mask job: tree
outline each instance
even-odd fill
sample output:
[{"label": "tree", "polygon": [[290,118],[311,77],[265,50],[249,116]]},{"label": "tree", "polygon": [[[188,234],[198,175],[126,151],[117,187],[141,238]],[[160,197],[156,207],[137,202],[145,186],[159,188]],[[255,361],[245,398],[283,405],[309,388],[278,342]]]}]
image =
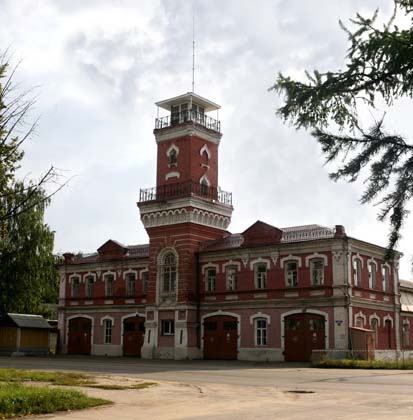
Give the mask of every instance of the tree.
[{"label": "tree", "polygon": [[18,179],[16,172],[20,167],[24,154],[21,146],[33,133],[35,123],[25,130],[28,113],[34,101],[29,98],[29,92],[17,93],[16,85],[12,83],[16,68],[7,75],[8,65],[4,54],[0,59],[0,312],[15,312],[38,313],[42,311],[41,306],[42,301],[57,298],[57,272],[54,266],[53,248],[54,234],[44,222],[44,210],[50,202],[50,197],[59,190],[62,186],[47,194],[45,188],[57,175],[52,166],[38,181]]},{"label": "tree", "polygon": [[[391,256],[393,250],[400,238],[402,225],[408,213],[407,205],[413,196],[413,146],[400,134],[389,133],[384,127],[384,116],[377,121],[373,121],[371,128],[365,130],[359,116],[360,107],[377,108],[379,104],[384,102],[386,106],[392,106],[395,100],[404,97],[412,98],[413,93],[413,0],[394,0],[394,13],[390,20],[382,27],[377,24],[378,8],[370,19],[357,14],[351,21],[354,30],[347,29],[340,20],[340,27],[347,33],[350,44],[347,55],[346,69],[334,72],[306,71],[306,81],[296,81],[280,73],[271,89],[284,96],[284,105],[277,110],[277,114],[285,121],[290,121],[296,128],[312,129],[311,133],[319,143],[328,163],[335,161],[340,162],[337,170],[330,174],[333,180],[343,179],[353,183],[358,178],[364,168],[369,170],[369,178],[366,183],[366,188],[361,198],[362,203],[378,202],[381,206],[378,219],[382,221],[389,216],[390,228],[387,257]],[[401,13],[410,19],[410,26],[403,29],[394,24],[396,16]],[[331,126],[337,127],[335,134],[331,130]]]}]

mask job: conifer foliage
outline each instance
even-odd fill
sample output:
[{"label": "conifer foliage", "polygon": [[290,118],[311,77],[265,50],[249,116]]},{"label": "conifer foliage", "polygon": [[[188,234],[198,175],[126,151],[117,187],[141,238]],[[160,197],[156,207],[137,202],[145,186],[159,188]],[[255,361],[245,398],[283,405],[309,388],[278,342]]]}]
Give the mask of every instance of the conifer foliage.
[{"label": "conifer foliage", "polygon": [[[393,105],[395,100],[403,97],[412,98],[413,92],[413,0],[394,0],[394,13],[390,20],[384,25],[377,24],[378,10],[369,19],[358,14],[350,22],[351,30],[340,21],[341,28],[347,33],[350,45],[348,49],[346,67],[342,70],[322,73],[316,70],[311,73],[306,72],[306,82],[294,80],[280,73],[271,89],[284,96],[284,104],[277,111],[277,115],[297,128],[309,129],[321,146],[327,162],[338,162],[338,168],[330,175],[333,180],[343,179],[352,182],[356,180],[364,168],[369,171],[366,187],[361,199],[362,203],[380,203],[378,219],[383,220],[389,218],[390,225],[388,257],[400,239],[402,225],[408,213],[408,205],[413,196],[413,144],[400,134],[387,132],[384,125],[384,116],[373,122],[368,130],[363,129],[359,112],[361,107],[377,108],[378,104]],[[399,15],[409,22],[403,29],[394,23]]]},{"label": "conifer foliage", "polygon": [[30,92],[18,93],[13,80],[15,69],[10,71],[4,55],[0,59],[0,312],[42,313],[41,303],[45,301],[53,301],[57,299],[57,275],[54,265],[53,248],[54,234],[43,220],[45,209],[49,203],[51,194],[46,194],[45,187],[56,175],[54,169],[50,168],[38,181],[22,180],[16,175],[23,158],[22,144],[33,134],[34,125],[26,126],[28,113],[33,103],[28,97]]}]

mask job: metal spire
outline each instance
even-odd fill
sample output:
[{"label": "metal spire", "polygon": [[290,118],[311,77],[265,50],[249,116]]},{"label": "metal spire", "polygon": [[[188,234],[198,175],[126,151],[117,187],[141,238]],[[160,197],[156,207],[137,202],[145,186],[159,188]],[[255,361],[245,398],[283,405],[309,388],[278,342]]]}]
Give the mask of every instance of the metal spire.
[{"label": "metal spire", "polygon": [[192,54],[192,92],[194,92],[195,80],[195,15],[194,0],[193,0],[192,4],[193,18],[193,31]]}]

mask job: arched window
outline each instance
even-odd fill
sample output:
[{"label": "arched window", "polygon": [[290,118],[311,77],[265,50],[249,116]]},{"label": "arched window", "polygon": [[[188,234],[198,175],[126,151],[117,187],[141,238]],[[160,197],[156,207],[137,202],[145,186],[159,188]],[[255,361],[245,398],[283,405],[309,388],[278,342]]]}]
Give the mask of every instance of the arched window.
[{"label": "arched window", "polygon": [[216,268],[208,268],[206,271],[206,275],[205,279],[206,285],[206,291],[211,292],[215,291],[216,287]]},{"label": "arched window", "polygon": [[227,266],[226,269],[226,282],[227,290],[233,291],[237,289],[237,267],[235,266]]},{"label": "arched window", "polygon": [[209,186],[208,182],[204,177],[201,181],[200,186],[200,191],[201,195],[207,196],[209,192]]},{"label": "arched window", "polygon": [[86,286],[86,291],[85,289],[86,295],[86,297],[90,298],[93,297],[94,291],[94,276],[90,275],[88,275],[85,280]]},{"label": "arched window", "polygon": [[255,336],[256,346],[266,346],[267,344],[267,320],[264,318],[259,318],[255,319]]},{"label": "arched window", "polygon": [[162,263],[162,293],[167,294],[174,294],[176,289],[176,278],[177,270],[176,257],[173,252],[168,252],[163,256]]},{"label": "arched window", "polygon": [[80,282],[80,278],[78,277],[73,277],[72,280],[71,292],[71,296],[74,298],[78,298],[79,296]]},{"label": "arched window", "polygon": [[104,342],[105,344],[109,344],[112,343],[112,330],[113,324],[111,319],[105,319],[103,322],[103,328]]},{"label": "arched window", "polygon": [[255,288],[259,289],[265,289],[267,286],[267,264],[263,263],[258,263],[254,265]]},{"label": "arched window", "polygon": [[403,347],[409,347],[410,345],[410,327],[409,323],[405,321],[403,324],[403,330],[402,339]]},{"label": "arched window", "polygon": [[375,263],[371,262],[370,262],[368,266],[369,272],[369,288],[374,289],[376,288],[376,267]]},{"label": "arched window", "polygon": [[383,266],[382,273],[382,285],[383,291],[389,291],[390,289],[390,271],[388,266]]},{"label": "arched window", "polygon": [[173,148],[172,148],[169,153],[168,158],[168,162],[170,165],[173,164],[177,164],[177,150]]},{"label": "arched window", "polygon": [[362,264],[360,259],[356,259],[353,261],[354,275],[354,286],[359,287],[361,286],[361,276]]},{"label": "arched window", "polygon": [[126,295],[129,296],[134,296],[135,294],[135,287],[136,277],[135,273],[129,273],[127,274],[126,275]]},{"label": "arched window", "polygon": [[114,293],[114,275],[112,274],[105,274],[104,278],[105,280],[105,296],[108,297],[112,297]]},{"label": "arched window", "polygon": [[298,285],[298,265],[296,261],[287,261],[285,265],[285,278],[286,286],[289,287],[297,287]]},{"label": "arched window", "polygon": [[370,322],[371,328],[373,331],[373,335],[375,347],[376,350],[378,347],[378,341],[379,343],[378,336],[378,322],[377,318],[372,318]]},{"label": "arched window", "polygon": [[311,279],[311,284],[314,285],[322,285],[324,282],[324,261],[321,259],[313,259],[310,261]]},{"label": "arched window", "polygon": [[363,317],[359,316],[357,316],[356,319],[356,327],[358,327],[363,328],[364,326],[364,321]]}]

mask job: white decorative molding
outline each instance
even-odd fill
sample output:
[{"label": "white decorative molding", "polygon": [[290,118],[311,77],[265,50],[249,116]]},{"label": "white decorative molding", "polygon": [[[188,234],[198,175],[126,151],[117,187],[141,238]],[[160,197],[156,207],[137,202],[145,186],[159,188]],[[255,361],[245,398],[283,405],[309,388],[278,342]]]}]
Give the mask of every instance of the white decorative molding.
[{"label": "white decorative molding", "polygon": [[130,268],[129,269],[123,272],[123,279],[126,280],[126,276],[129,274],[135,274],[135,279],[139,278],[138,277],[138,271],[134,269]]},{"label": "white decorative molding", "polygon": [[284,268],[284,263],[288,261],[297,261],[299,267],[303,266],[302,265],[302,261],[301,257],[297,256],[294,256],[290,254],[290,255],[284,257],[280,259],[280,267],[283,268]]},{"label": "white decorative molding", "polygon": [[103,326],[104,321],[107,320],[111,320],[112,322],[112,326],[116,325],[115,324],[115,319],[112,317],[108,315],[103,316],[105,317],[100,318],[100,326]]},{"label": "white decorative molding", "polygon": [[378,264],[376,260],[372,257],[368,259],[367,262],[369,268],[370,266],[370,264],[374,264],[376,268],[376,273],[378,269]]},{"label": "white decorative molding", "polygon": [[357,319],[360,318],[363,320],[363,324],[362,327],[365,327],[367,322],[366,315],[362,314],[364,313],[360,311],[358,313],[354,314],[354,325],[357,325]]},{"label": "white decorative molding", "polygon": [[219,272],[219,264],[214,263],[210,262],[208,262],[208,263],[202,266],[202,275],[204,275],[207,269],[211,268],[215,268],[217,275]]},{"label": "white decorative molding", "polygon": [[91,272],[89,271],[88,273],[84,274],[83,279],[84,277],[84,282],[86,282],[86,278],[91,277],[93,277],[93,281],[95,284],[97,277],[96,273]]},{"label": "white decorative molding", "polygon": [[268,271],[270,268],[270,260],[266,258],[259,257],[255,259],[250,261],[250,269],[251,271],[254,270],[254,265],[257,264],[261,263],[266,265]]},{"label": "white decorative molding", "polygon": [[165,175],[165,181],[169,180],[167,179],[175,178],[175,177],[179,179],[180,177],[180,173],[177,171],[173,171],[168,173]]},{"label": "white decorative molding", "polygon": [[148,272],[149,272],[149,270],[147,266],[146,268],[145,268],[139,272],[139,280],[142,280],[143,278],[143,273]]},{"label": "white decorative molding", "polygon": [[155,133],[156,144],[175,139],[178,137],[192,136],[195,135],[200,138],[204,140],[209,141],[215,144],[219,145],[222,134],[218,132],[211,132],[211,130],[207,131],[205,128],[196,126],[178,126],[174,127],[171,127],[166,130],[156,130]]},{"label": "white decorative molding", "polygon": [[356,259],[360,260],[361,262],[361,267],[364,268],[364,260],[360,255],[359,253],[352,255],[351,260],[352,258],[352,265],[354,268],[354,263]]},{"label": "white decorative molding", "polygon": [[105,271],[102,276],[102,277],[104,281],[108,275],[113,275],[114,279],[115,282],[116,278],[116,272],[112,271]]},{"label": "white decorative molding", "polygon": [[276,252],[272,252],[270,255],[272,261],[274,266],[276,266],[279,256],[279,252],[275,251]]},{"label": "white decorative molding", "polygon": [[380,317],[376,314],[378,313],[375,313],[369,316],[369,322],[370,328],[372,324],[372,320],[375,319],[379,322],[377,324],[379,328],[380,326]]},{"label": "white decorative molding", "polygon": [[388,315],[384,316],[383,321],[383,326],[385,326],[385,322],[388,321],[392,322],[391,323],[391,326],[393,329],[394,325],[394,321],[392,317],[390,316],[392,315],[386,314]]},{"label": "white decorative molding", "polygon": [[316,252],[317,253],[314,253],[305,257],[305,267],[309,267],[309,264],[310,260],[315,259],[322,259],[324,263],[324,267],[328,265],[328,257],[324,254],[320,254]]},{"label": "white decorative molding", "polygon": [[244,254],[240,256],[241,260],[243,264],[244,268],[247,268],[248,263],[249,259],[249,255],[248,254]]},{"label": "white decorative molding", "polygon": [[204,183],[208,185],[209,188],[211,185],[211,184],[207,176],[206,175],[205,173],[204,176],[203,174],[199,180],[199,183],[202,184]]},{"label": "white decorative molding", "polygon": [[267,323],[267,325],[270,325],[271,317],[270,315],[262,313],[263,312],[259,312],[250,316],[250,325],[253,325],[255,319],[260,318],[266,319]]},{"label": "white decorative molding", "polygon": [[231,259],[223,264],[222,265],[223,272],[225,272],[227,268],[227,267],[232,266],[236,266],[238,271],[242,270],[241,269],[241,263],[237,261],[235,261]]},{"label": "white decorative molding", "polygon": [[175,150],[177,157],[179,154],[179,148],[180,147],[176,146],[173,142],[169,147],[166,152],[167,157],[169,157],[170,154],[172,150]]},{"label": "white decorative molding", "polygon": [[341,261],[344,254],[344,252],[342,251],[332,251],[332,254],[335,262],[338,263]]},{"label": "white decorative molding", "polygon": [[211,159],[211,154],[207,145],[205,144],[201,147],[200,151],[200,155],[201,157],[204,152],[207,154],[208,158],[208,160]]},{"label": "white decorative molding", "polygon": [[82,281],[82,277],[81,275],[77,273],[74,273],[69,276],[69,284],[71,284],[73,279],[76,278],[80,279],[79,280],[79,285]]}]

